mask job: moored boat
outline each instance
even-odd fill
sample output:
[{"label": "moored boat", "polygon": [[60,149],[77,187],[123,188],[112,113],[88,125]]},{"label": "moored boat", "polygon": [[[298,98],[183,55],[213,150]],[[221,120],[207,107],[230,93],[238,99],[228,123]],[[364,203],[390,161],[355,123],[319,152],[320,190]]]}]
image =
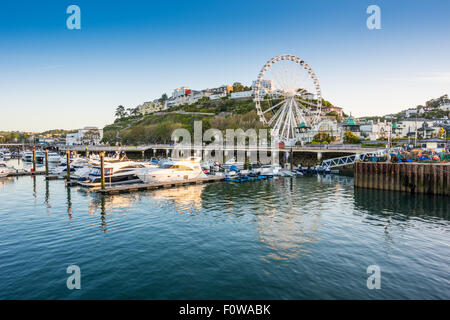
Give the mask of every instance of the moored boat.
[{"label": "moored boat", "polygon": [[157,183],[173,181],[180,181],[207,177],[203,171],[200,164],[202,158],[192,157],[187,159],[182,159],[169,161],[164,163],[157,168],[149,168],[142,170],[138,171],[138,176],[143,182],[148,183]]}]

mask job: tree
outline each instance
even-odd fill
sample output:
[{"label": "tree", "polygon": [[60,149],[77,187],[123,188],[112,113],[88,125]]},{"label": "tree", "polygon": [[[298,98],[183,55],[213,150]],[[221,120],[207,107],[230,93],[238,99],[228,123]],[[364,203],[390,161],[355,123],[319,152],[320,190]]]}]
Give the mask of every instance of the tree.
[{"label": "tree", "polygon": [[234,82],[233,85],[233,92],[240,92],[245,90],[244,86],[239,82]]},{"label": "tree", "polygon": [[126,109],[129,116],[132,116],[136,114],[136,108],[128,108]]},{"label": "tree", "polygon": [[83,144],[94,144],[98,142],[100,138],[100,133],[98,129],[90,129],[84,133],[82,138]]},{"label": "tree", "polygon": [[344,135],[344,143],[349,144],[356,144],[360,142],[360,139],[350,131],[346,131]]},{"label": "tree", "polygon": [[115,117],[118,118],[122,118],[126,116],[126,112],[124,106],[120,105],[116,108]]},{"label": "tree", "polygon": [[165,93],[163,94],[162,95],[160,99],[159,97],[159,103],[160,101],[163,105],[167,99],[168,101],[168,97],[166,93]]},{"label": "tree", "polygon": [[341,122],[341,120],[337,112],[335,111],[331,111],[327,113],[326,112],[326,116],[333,116],[336,120],[337,122]]},{"label": "tree", "polygon": [[313,138],[313,142],[320,143],[330,143],[334,140],[333,137],[329,136],[331,135],[325,132],[318,132]]}]

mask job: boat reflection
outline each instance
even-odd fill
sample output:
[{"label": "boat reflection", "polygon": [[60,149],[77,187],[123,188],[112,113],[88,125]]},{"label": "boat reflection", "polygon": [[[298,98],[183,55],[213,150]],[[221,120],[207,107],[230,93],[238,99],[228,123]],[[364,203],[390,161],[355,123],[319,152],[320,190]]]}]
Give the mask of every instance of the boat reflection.
[{"label": "boat reflection", "polygon": [[131,194],[117,195],[112,195],[92,194],[92,199],[89,203],[89,214],[95,214],[96,209],[100,208],[102,214],[113,214],[114,210],[128,208],[132,207],[139,199],[139,194],[135,193],[136,194]]},{"label": "boat reflection", "polygon": [[[107,230],[107,216],[113,214],[115,211],[120,212],[128,212],[125,209],[133,207],[144,198],[149,198],[160,201],[169,205],[174,205],[175,211],[184,214],[190,214],[202,208],[202,193],[204,189],[205,185],[193,185],[189,186],[167,189],[161,189],[145,192],[132,193],[113,195],[91,194],[92,200],[89,202],[88,211],[90,215],[94,215],[99,208],[101,221],[100,227],[105,233]],[[68,192],[68,202],[70,198]]]},{"label": "boat reflection", "polygon": [[184,214],[190,214],[202,208],[202,194],[205,188],[205,185],[191,185],[169,189],[161,189],[155,190],[150,193],[148,193],[152,199],[158,200],[167,201],[175,205],[176,212]]},{"label": "boat reflection", "polygon": [[0,178],[0,187],[6,186],[8,184],[13,183],[15,179],[11,177],[2,177],[4,178]]}]

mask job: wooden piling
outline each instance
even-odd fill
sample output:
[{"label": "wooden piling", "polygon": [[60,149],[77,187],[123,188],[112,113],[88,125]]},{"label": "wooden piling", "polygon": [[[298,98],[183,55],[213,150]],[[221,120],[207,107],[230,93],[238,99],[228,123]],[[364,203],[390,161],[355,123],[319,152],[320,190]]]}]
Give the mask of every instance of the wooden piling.
[{"label": "wooden piling", "polygon": [[48,149],[46,149],[45,152],[45,175],[48,175],[49,171],[48,160]]},{"label": "wooden piling", "polygon": [[66,153],[66,168],[67,172],[66,175],[66,179],[69,183],[70,181],[70,156],[71,152],[69,149]]},{"label": "wooden piling", "polygon": [[100,153],[101,167],[101,189],[104,190],[105,188],[105,180],[104,163],[104,153],[102,152]]},{"label": "wooden piling", "polygon": [[33,173],[36,172],[36,150],[34,146],[33,149]]}]

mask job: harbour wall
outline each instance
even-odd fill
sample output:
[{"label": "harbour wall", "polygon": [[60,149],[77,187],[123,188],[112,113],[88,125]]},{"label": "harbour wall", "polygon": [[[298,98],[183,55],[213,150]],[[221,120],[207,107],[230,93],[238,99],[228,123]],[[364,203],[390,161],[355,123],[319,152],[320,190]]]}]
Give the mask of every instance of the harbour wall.
[{"label": "harbour wall", "polygon": [[354,184],[355,188],[363,188],[394,191],[399,191],[418,194],[450,195],[450,177],[449,172],[450,168],[450,164],[446,163],[397,163],[379,162],[375,163],[371,162],[356,162],[354,165]]}]

